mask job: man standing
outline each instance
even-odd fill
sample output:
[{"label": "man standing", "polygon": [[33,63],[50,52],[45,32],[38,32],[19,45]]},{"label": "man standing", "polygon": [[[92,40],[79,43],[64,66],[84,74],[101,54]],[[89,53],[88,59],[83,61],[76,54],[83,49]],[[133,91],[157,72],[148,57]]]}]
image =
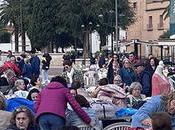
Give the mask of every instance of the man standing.
[{"label": "man standing", "polygon": [[33,50],[31,52],[31,57],[30,61],[32,68],[32,76],[34,76],[38,78],[40,74],[40,61],[39,57],[34,53],[37,51]]},{"label": "man standing", "polygon": [[49,53],[44,53],[43,57],[42,58],[42,84],[48,84],[49,83],[48,72],[48,71],[50,67],[50,63],[52,59],[52,58]]}]

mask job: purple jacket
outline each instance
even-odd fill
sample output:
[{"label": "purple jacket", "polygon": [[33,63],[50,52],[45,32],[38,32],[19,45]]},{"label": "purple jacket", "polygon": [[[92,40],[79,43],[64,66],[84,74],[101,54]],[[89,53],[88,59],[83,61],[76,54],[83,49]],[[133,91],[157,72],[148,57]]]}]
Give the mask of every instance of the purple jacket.
[{"label": "purple jacket", "polygon": [[67,107],[67,101],[71,105],[74,110],[78,115],[86,124],[90,124],[91,120],[90,118],[85,111],[81,109],[80,105],[78,104],[74,98],[70,93],[68,88],[64,87],[61,83],[57,82],[52,82],[48,84],[47,87],[42,90],[39,95],[37,99],[35,104],[36,114],[36,118],[38,118],[41,114],[46,113],[50,113],[55,114],[64,118],[65,118],[65,111]]}]

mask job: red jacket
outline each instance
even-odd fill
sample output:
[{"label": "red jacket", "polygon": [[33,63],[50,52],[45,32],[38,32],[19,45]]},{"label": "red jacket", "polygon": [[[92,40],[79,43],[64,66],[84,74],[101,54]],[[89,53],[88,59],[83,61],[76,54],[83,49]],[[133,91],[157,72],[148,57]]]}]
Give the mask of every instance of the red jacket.
[{"label": "red jacket", "polygon": [[18,67],[16,63],[15,65],[15,63],[10,61],[6,61],[3,65],[2,67],[4,71],[8,69],[12,69],[15,73],[16,75],[20,75],[21,73],[21,71]]}]

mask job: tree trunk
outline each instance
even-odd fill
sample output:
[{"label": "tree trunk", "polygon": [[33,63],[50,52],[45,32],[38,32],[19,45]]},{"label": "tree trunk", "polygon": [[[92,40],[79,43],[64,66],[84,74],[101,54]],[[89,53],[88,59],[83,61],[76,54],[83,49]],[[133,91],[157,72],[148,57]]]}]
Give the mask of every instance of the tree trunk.
[{"label": "tree trunk", "polygon": [[54,45],[52,41],[52,53],[54,53]]},{"label": "tree trunk", "polygon": [[106,35],[102,34],[98,34],[100,35],[100,43],[101,41],[100,45],[100,49],[101,51],[101,47],[106,45]]},{"label": "tree trunk", "polygon": [[86,58],[88,57],[89,43],[89,32],[87,31],[85,31],[83,37],[83,64],[86,65]]},{"label": "tree trunk", "polygon": [[22,36],[22,50],[23,52],[26,51],[26,42],[25,31],[23,29],[21,33],[22,34],[21,38]]},{"label": "tree trunk", "polygon": [[50,52],[53,53],[54,53],[54,46],[52,42],[50,44]]},{"label": "tree trunk", "polygon": [[58,53],[58,46],[56,46],[56,53]]},{"label": "tree trunk", "polygon": [[48,53],[50,53],[51,47],[49,42],[46,47]]},{"label": "tree trunk", "polygon": [[18,38],[19,32],[19,28],[18,27],[14,25],[14,29],[15,41],[15,52],[19,52],[19,36]]},{"label": "tree trunk", "polygon": [[64,47],[61,47],[62,51],[62,53],[66,53],[64,51]]}]

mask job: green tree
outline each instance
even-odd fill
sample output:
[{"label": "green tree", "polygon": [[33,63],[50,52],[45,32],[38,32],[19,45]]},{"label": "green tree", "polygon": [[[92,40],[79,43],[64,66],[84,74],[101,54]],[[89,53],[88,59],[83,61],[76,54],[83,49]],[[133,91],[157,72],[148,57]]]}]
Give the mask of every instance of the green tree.
[{"label": "green tree", "polygon": [[74,38],[67,33],[59,33],[61,34],[57,34],[55,37],[54,43],[56,47],[56,51],[57,50],[59,46],[60,47],[62,48],[62,52],[64,52],[64,47],[67,47],[72,46],[73,41],[74,43]]},{"label": "green tree", "polygon": [[163,33],[163,34],[158,37],[161,39],[169,39],[170,35],[170,31],[168,29],[167,31]]},{"label": "green tree", "polygon": [[[102,39],[104,38],[115,30],[115,0],[94,0],[96,1],[88,0],[65,0],[62,4],[62,5],[59,12],[59,18],[58,18],[62,30],[69,32],[74,36],[76,37],[80,37],[82,32],[81,27],[81,25],[84,25],[84,32],[86,32],[96,30],[99,32],[101,39],[102,44],[105,44],[106,39]],[[118,0],[118,11],[119,23],[119,27],[125,29],[131,24],[134,22],[134,18],[135,14],[128,1],[129,0]],[[103,15],[103,19],[99,18],[99,15]],[[90,28],[89,29],[89,25],[90,21],[92,24]],[[100,28],[97,28],[96,25],[100,25]]]},{"label": "green tree", "polygon": [[[165,9],[163,13],[164,19],[168,18],[169,17],[170,9],[170,4],[165,8]],[[170,0],[164,0],[161,2],[165,2],[169,1],[170,2]]]},{"label": "green tree", "polygon": [[10,38],[11,34],[7,32],[5,27],[3,26],[5,25],[0,25],[0,43],[10,43]]},{"label": "green tree", "polygon": [[[26,12],[25,17],[26,22],[25,25],[29,25],[25,28],[27,29],[27,33],[32,43],[32,47],[39,48],[55,43],[55,39],[57,39],[62,33],[70,36],[75,39],[70,41],[74,43],[84,35],[87,43],[88,34],[95,30],[97,30],[101,36],[102,45],[106,42],[105,37],[111,33],[115,30],[115,0],[55,0],[51,1],[47,0],[27,0],[26,8],[28,8]],[[118,1],[119,23],[119,27],[126,29],[130,24],[134,22],[134,13],[132,9],[129,4],[128,0],[120,0]],[[103,15],[103,19],[100,19],[98,16],[102,13]],[[97,28],[97,25],[100,25],[100,28]],[[108,13],[112,10],[113,13]],[[65,45],[68,42],[64,42]]]},{"label": "green tree", "polygon": [[20,16],[19,9],[20,11],[19,6],[19,0],[4,0],[3,4],[1,4],[0,9],[0,20],[2,25],[3,23],[4,27],[8,25],[8,23],[11,27],[12,25],[14,29],[14,32],[13,32],[15,36],[15,52],[18,52],[18,45],[19,39],[18,41],[19,29],[19,16],[20,18],[19,14]]},{"label": "green tree", "polygon": [[24,25],[23,10],[24,2],[26,1],[22,0],[4,0],[3,3],[0,8],[1,12],[0,14],[1,18],[1,23],[3,23],[5,27],[6,26],[10,23],[11,27],[14,28],[14,32],[13,32],[15,36],[15,51],[18,52],[18,45],[19,39],[18,41],[19,35],[20,34],[22,38],[22,50],[25,51],[25,47],[26,43],[25,38],[26,40],[25,35],[25,29]]},{"label": "green tree", "polygon": [[[62,30],[60,31],[65,31],[72,34],[75,37],[83,37],[84,41],[82,42],[84,43],[83,48],[84,52],[84,56],[85,58],[89,50],[88,48],[89,44],[89,38],[88,36],[92,31],[97,30],[100,35],[101,45],[105,45],[106,43],[106,37],[113,32],[114,32],[115,28],[115,0],[65,0],[60,7],[58,18],[59,22],[58,28]],[[131,24],[134,22],[134,18],[135,14],[128,1],[129,0],[119,0],[118,3],[118,11],[119,23],[119,27],[125,29]],[[99,18],[99,14],[103,16],[103,18]],[[83,24],[83,28],[81,28],[82,26]],[[119,17],[122,16],[124,17]],[[98,27],[96,26],[99,25]]]},{"label": "green tree", "polygon": [[53,41],[55,34],[55,28],[56,26],[55,19],[57,7],[57,0],[51,0],[53,1],[47,0],[33,0],[33,7],[32,12],[29,13],[30,17],[30,24],[28,28],[27,27],[27,32],[29,37],[31,41],[32,47],[35,48],[39,48],[44,47],[53,43]]}]

